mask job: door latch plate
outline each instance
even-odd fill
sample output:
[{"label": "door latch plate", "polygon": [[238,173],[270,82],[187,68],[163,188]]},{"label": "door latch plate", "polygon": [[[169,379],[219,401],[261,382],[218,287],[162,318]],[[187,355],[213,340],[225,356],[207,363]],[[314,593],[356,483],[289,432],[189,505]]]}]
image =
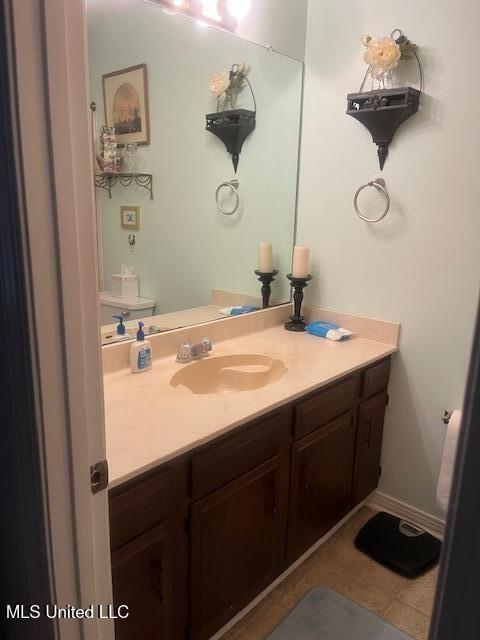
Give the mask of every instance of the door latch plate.
[{"label": "door latch plate", "polygon": [[107,460],[102,460],[90,466],[90,474],[91,488],[93,495],[107,488],[108,484],[108,464]]}]

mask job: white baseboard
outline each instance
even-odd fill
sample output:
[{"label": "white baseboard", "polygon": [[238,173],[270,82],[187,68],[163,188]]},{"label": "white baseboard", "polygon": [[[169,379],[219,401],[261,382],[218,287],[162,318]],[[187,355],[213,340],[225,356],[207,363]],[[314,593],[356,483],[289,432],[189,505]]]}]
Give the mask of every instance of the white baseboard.
[{"label": "white baseboard", "polygon": [[438,538],[443,539],[445,525],[445,521],[437,517],[427,513],[390,496],[378,491],[374,491],[365,501],[365,505],[370,507],[376,510],[385,511],[393,515],[411,522],[419,526]]}]

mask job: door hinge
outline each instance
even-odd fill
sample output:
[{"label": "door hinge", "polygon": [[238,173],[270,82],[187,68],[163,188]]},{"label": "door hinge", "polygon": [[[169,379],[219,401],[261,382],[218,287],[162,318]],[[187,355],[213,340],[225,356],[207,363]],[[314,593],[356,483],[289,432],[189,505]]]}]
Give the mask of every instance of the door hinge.
[{"label": "door hinge", "polygon": [[91,490],[93,494],[95,494],[107,488],[109,479],[108,474],[108,464],[107,460],[102,460],[90,466],[90,474]]},{"label": "door hinge", "polygon": [[380,478],[382,475],[382,466],[379,466],[379,474],[378,474]]},{"label": "door hinge", "polygon": [[387,407],[389,405],[390,397],[388,393],[386,395],[386,401],[385,403]]}]

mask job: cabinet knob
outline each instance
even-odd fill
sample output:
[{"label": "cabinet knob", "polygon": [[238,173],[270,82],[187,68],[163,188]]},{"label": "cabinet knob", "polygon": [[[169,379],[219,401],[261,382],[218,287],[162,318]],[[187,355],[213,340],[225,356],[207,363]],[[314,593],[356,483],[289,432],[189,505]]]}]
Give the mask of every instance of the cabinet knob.
[{"label": "cabinet knob", "polygon": [[277,504],[276,487],[276,482],[272,481],[269,485],[268,489],[267,498],[267,512],[271,513],[273,520],[276,515],[277,509],[276,502]]},{"label": "cabinet knob", "polygon": [[154,559],[153,568],[153,573],[154,589],[158,596],[160,603],[163,599],[163,563],[161,554],[157,554]]},{"label": "cabinet knob", "polygon": [[308,482],[309,460],[307,456],[304,456],[300,462],[299,477],[299,485],[302,492],[306,493],[309,486]]},{"label": "cabinet knob", "polygon": [[367,436],[362,438],[363,441],[367,443],[368,447],[372,446],[371,445],[373,422],[372,417],[365,422],[365,424],[368,428],[368,432]]}]

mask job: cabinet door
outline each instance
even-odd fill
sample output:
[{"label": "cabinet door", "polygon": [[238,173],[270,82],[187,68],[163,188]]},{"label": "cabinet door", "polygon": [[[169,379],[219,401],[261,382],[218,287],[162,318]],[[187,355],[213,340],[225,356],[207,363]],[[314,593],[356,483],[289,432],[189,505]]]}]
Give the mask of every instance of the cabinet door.
[{"label": "cabinet door", "polygon": [[192,594],[192,629],[194,638],[208,638],[249,602],[278,575],[282,568],[285,554],[289,469],[289,458],[287,449],[209,496],[198,501],[192,505]]},{"label": "cabinet door", "polygon": [[299,441],[293,445],[290,511],[289,517],[288,558],[290,562],[299,556],[320,538],[344,516],[348,509],[351,489],[353,467],[355,436],[353,416],[350,412]]},{"label": "cabinet door", "polygon": [[384,418],[387,396],[387,392],[383,392],[360,404],[356,444],[354,477],[352,498],[353,505],[357,504],[377,488],[380,471],[380,463]]},{"label": "cabinet door", "polygon": [[120,548],[112,554],[112,567],[114,602],[115,606],[124,605],[129,606],[129,617],[124,620],[115,620],[115,640],[136,640],[143,638],[150,640],[169,640],[173,637],[172,612],[173,599],[171,551],[171,520],[157,526]]}]

